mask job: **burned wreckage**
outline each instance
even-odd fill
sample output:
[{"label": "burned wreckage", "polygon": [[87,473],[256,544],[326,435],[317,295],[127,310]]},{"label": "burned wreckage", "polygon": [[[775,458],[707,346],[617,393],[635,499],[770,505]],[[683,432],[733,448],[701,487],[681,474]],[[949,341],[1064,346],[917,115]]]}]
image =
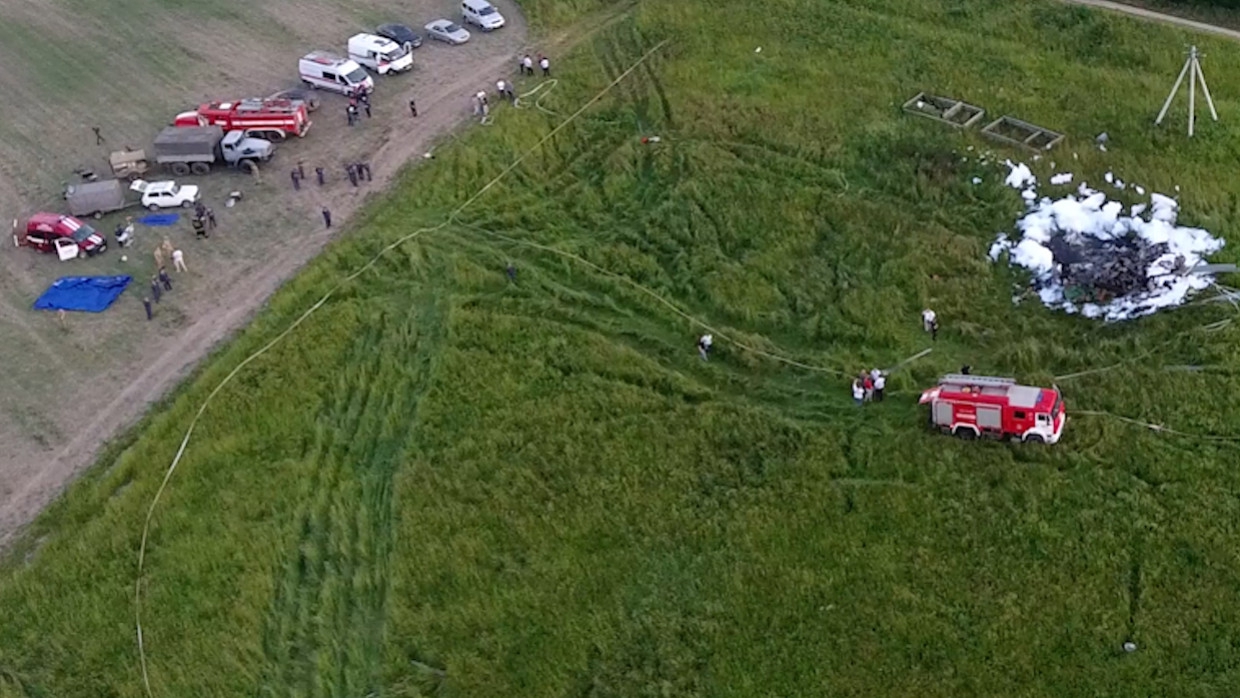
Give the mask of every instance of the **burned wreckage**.
[{"label": "burned wreckage", "polygon": [[1049,280],[1062,287],[1065,300],[1074,303],[1092,303],[1105,304],[1116,298],[1147,292],[1155,293],[1173,282],[1168,277],[1185,275],[1191,271],[1184,255],[1172,255],[1166,242],[1153,243],[1131,234],[1121,238],[1106,240],[1080,235],[1062,235],[1051,238],[1045,245],[1050,251],[1055,265]]},{"label": "burned wreckage", "polygon": [[[1167,196],[1151,192],[1148,203],[1127,205],[1083,184],[1074,192],[1057,198],[1038,195],[1038,182],[1027,166],[1009,162],[1008,185],[1021,190],[1027,206],[1015,223],[1017,234],[998,234],[988,254],[995,262],[1005,255],[1009,264],[1030,271],[1033,290],[1045,306],[1110,322],[1130,319],[1184,303],[1190,294],[1214,284],[1213,275],[1232,266],[1206,264],[1206,257],[1222,249],[1225,242],[1202,229],[1177,225],[1179,202]],[[1105,180],[1119,191],[1126,187],[1109,173]],[[1071,181],[1071,174],[1053,176],[1052,184]],[[1143,196],[1146,190],[1134,185],[1132,190]]]}]

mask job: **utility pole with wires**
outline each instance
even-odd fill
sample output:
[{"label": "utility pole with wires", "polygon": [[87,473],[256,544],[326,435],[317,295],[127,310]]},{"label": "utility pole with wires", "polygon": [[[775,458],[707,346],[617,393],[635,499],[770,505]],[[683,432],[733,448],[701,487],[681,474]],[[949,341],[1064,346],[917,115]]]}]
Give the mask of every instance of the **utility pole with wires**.
[{"label": "utility pole with wires", "polygon": [[1199,82],[1214,121],[1218,121],[1218,115],[1203,74],[1199,60],[1201,56],[1196,46],[1191,46],[1186,61],[1175,82],[1156,120],[1155,125],[1161,124],[1165,117],[1173,100],[1187,75],[1189,75],[1189,108],[1188,137],[1194,136],[1196,84]]}]

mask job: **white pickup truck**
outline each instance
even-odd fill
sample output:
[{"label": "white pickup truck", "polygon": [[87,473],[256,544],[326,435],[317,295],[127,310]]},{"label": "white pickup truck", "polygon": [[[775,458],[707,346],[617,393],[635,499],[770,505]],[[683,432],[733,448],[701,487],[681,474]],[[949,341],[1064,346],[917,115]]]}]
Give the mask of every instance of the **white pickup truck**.
[{"label": "white pickup truck", "polygon": [[136,180],[131,185],[131,189],[141,193],[141,206],[153,211],[163,208],[189,207],[199,200],[199,188],[194,185],[179,185],[174,181],[169,180],[153,182],[147,182],[143,180]]}]

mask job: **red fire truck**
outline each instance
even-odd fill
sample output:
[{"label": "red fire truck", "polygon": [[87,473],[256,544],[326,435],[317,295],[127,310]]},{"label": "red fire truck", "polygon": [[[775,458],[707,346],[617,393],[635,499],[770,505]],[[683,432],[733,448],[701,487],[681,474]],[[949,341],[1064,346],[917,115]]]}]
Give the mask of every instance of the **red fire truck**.
[{"label": "red fire truck", "polygon": [[1027,442],[1055,443],[1060,439],[1066,420],[1063,400],[1059,390],[1019,385],[1011,378],[950,374],[942,377],[937,386],[923,392],[919,402],[930,405],[930,424],[944,433],[967,439],[981,438],[1008,439]]},{"label": "red fire truck", "polygon": [[252,136],[275,142],[291,135],[304,136],[312,123],[309,118],[306,104],[301,100],[249,98],[231,102],[217,102],[200,105],[196,110],[177,114],[173,125],[180,127],[196,127],[218,125],[228,131],[243,130]]}]

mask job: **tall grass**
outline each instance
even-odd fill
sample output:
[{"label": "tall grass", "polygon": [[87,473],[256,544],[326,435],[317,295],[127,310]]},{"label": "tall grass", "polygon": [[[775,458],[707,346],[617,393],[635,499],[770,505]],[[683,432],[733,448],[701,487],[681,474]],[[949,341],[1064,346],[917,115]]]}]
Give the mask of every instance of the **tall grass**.
[{"label": "tall grass", "polygon": [[[1235,328],[1209,333],[1200,326],[1235,314],[1228,305],[1200,306],[1107,328],[1010,299],[1017,277],[983,260],[989,239],[1009,227],[1021,204],[994,169],[960,157],[983,143],[900,114],[897,104],[924,88],[1064,130],[1070,141],[1034,165],[1049,174],[1052,159],[1092,180],[1108,169],[1166,191],[1181,183],[1185,217],[1227,235],[1236,223],[1230,145],[1240,131],[1229,94],[1240,93],[1236,58],[1204,38],[1223,118],[1190,142],[1148,123],[1181,60],[1179,32],[1045,2],[702,2],[648,3],[556,66],[561,85],[543,104],[561,115],[574,111],[659,39],[670,47],[545,145],[447,230],[410,241],[344,288],[286,340],[245,369],[208,410],[154,520],[144,587],[147,656],[155,695],[739,695],[1220,695],[1239,682],[1234,444],[1164,435],[1105,418],[1074,417],[1064,442],[1052,448],[960,443],[928,432],[914,396],[938,374],[963,364],[1036,382],[1149,353],[1148,359],[1065,383],[1070,410],[1102,410],[1204,434],[1240,432]],[[495,124],[444,148],[273,301],[265,313],[40,519],[0,579],[0,695],[142,696],[132,626],[136,550],[146,508],[197,406],[226,373],[388,242],[440,220],[551,129],[559,117],[499,107]],[[887,403],[855,409],[840,374],[894,363],[927,347],[917,312],[931,305],[946,325],[932,355],[894,374]],[[717,328],[718,354],[704,364],[691,348],[699,329],[686,315]],[[1106,129],[1115,147],[1105,155],[1082,145]],[[1201,364],[1203,372],[1163,371],[1166,364]],[[802,371],[771,354],[828,370]],[[1142,648],[1130,656],[1118,649],[1130,637]]]}]

